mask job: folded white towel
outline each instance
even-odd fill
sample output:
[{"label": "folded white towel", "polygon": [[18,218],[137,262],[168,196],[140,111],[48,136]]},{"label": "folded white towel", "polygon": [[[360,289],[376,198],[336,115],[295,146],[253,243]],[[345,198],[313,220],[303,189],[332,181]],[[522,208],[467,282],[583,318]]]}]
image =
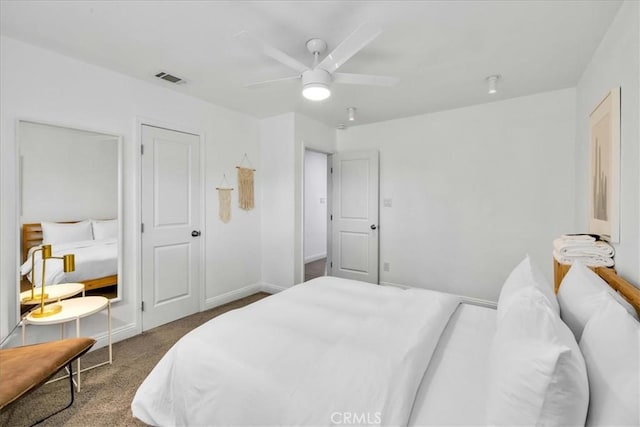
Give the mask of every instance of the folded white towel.
[{"label": "folded white towel", "polygon": [[585,234],[564,234],[560,236],[560,239],[567,241],[585,242],[586,241],[591,242],[595,242],[596,238],[591,235]]},{"label": "folded white towel", "polygon": [[593,267],[614,267],[614,262],[613,258],[609,257],[597,256],[569,256],[560,254],[559,252],[554,250],[553,255],[556,260],[562,264],[571,264],[577,260],[581,261],[585,265]]},{"label": "folded white towel", "polygon": [[578,244],[572,243],[568,244],[560,238],[553,241],[555,251],[564,256],[592,256],[613,257],[615,253],[614,248],[606,242],[602,241],[586,242],[582,244]]},{"label": "folded white towel", "polygon": [[590,246],[597,242],[592,236],[585,236],[590,239],[580,239],[566,238],[562,236],[553,240],[554,248],[560,248],[572,246]]}]

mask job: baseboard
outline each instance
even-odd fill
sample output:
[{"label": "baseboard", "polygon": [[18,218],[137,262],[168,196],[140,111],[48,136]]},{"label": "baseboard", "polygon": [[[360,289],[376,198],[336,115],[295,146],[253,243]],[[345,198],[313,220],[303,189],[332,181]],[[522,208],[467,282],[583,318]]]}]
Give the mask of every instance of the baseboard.
[{"label": "baseboard", "polygon": [[287,289],[289,288],[285,287],[268,283],[263,282],[261,285],[261,291],[266,292],[272,294],[278,293]]},{"label": "baseboard", "polygon": [[378,283],[380,284],[378,285],[395,287],[403,289],[409,289],[413,287],[405,285],[404,285],[391,282],[386,282],[382,281]]},{"label": "baseboard", "polygon": [[[459,295],[453,294],[460,297],[464,303],[495,309],[497,307],[497,303],[492,301],[470,297]],[[397,287],[403,289],[409,289],[414,287],[390,282],[380,282],[380,285],[387,286]],[[425,289],[424,287],[419,289]]]},{"label": "baseboard", "polygon": [[204,305],[203,310],[207,310],[245,297],[256,293],[260,292],[261,288],[260,283],[255,283],[236,290],[232,291],[210,298],[206,299]]},{"label": "baseboard", "polygon": [[[112,343],[115,343],[137,335],[140,333],[135,323],[130,323],[117,328],[112,330]],[[92,338],[96,340],[96,342],[90,351],[93,351],[108,345],[108,334],[106,330],[104,332],[94,336]]]},{"label": "baseboard", "polygon": [[322,259],[327,257],[326,251],[325,253],[318,254],[310,256],[304,258],[304,262],[305,264],[308,263]]}]

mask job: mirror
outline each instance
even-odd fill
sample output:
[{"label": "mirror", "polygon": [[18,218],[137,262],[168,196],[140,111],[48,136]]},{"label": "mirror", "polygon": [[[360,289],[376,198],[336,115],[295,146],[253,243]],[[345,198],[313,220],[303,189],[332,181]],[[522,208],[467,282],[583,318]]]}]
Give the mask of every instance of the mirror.
[{"label": "mirror", "polygon": [[62,260],[48,259],[44,268],[45,292],[63,289],[52,285],[67,283],[83,283],[86,296],[99,295],[114,299],[121,297],[121,260],[122,246],[121,137],[113,135],[29,121],[18,121],[19,216],[20,232],[18,253],[22,262],[19,266],[21,313],[35,306],[24,296],[31,294],[33,280],[36,296],[42,283],[43,267],[41,244],[50,244],[53,258],[73,253],[75,257],[75,269],[65,273]]}]

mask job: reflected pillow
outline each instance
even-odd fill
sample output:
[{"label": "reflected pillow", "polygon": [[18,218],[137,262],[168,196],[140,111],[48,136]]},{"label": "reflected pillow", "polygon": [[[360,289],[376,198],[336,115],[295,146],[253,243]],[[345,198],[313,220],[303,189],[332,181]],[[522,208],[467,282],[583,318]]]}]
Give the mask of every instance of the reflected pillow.
[{"label": "reflected pillow", "polygon": [[93,239],[93,234],[90,220],[86,220],[75,223],[67,223],[45,222],[41,223],[44,244],[57,244],[91,240]]},{"label": "reflected pillow", "polygon": [[92,220],[93,236],[95,240],[112,239],[117,239],[118,235],[118,223],[116,218],[112,220]]}]

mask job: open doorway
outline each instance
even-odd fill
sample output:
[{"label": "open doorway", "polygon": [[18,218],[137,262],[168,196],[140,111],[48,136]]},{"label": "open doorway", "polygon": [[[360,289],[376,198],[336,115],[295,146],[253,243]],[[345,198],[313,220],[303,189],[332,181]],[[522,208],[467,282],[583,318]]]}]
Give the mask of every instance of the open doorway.
[{"label": "open doorway", "polygon": [[307,281],[317,277],[325,276],[327,271],[327,241],[328,232],[327,228],[328,210],[328,164],[329,158],[327,154],[310,150],[305,150],[304,169],[304,260],[304,280]]}]

